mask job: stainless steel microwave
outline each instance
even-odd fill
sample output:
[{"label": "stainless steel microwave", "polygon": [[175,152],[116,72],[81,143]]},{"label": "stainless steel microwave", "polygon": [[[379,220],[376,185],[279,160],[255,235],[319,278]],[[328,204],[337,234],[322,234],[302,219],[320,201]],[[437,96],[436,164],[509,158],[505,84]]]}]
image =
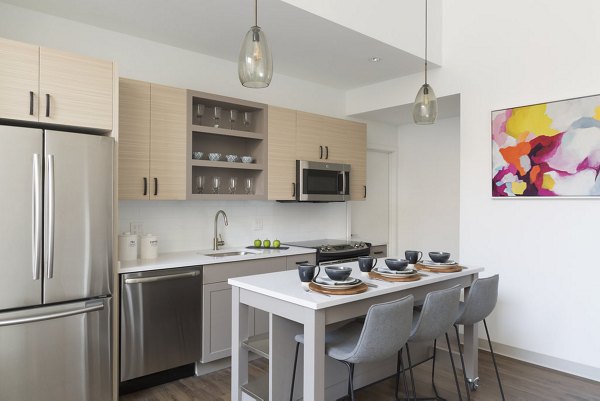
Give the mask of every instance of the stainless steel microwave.
[{"label": "stainless steel microwave", "polygon": [[330,163],[296,160],[296,201],[321,202],[335,202],[350,200],[349,190],[351,165],[347,164]]}]

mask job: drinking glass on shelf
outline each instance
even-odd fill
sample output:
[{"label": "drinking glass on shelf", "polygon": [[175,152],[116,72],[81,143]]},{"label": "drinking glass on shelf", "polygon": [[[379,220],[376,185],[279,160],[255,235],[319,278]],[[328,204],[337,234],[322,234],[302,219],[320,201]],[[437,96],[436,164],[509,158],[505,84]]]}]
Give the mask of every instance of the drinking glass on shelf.
[{"label": "drinking glass on shelf", "polygon": [[198,103],[200,104],[197,104],[196,112],[196,116],[198,120],[198,125],[201,125],[202,123],[202,118],[205,112],[205,106],[206,105]]},{"label": "drinking glass on shelf", "polygon": [[245,193],[249,195],[253,193],[253,180],[251,177],[247,177],[244,181],[245,187]]},{"label": "drinking glass on shelf", "polygon": [[196,179],[196,188],[199,194],[202,194],[203,192],[205,181],[205,177],[203,176],[197,176]]},{"label": "drinking glass on shelf", "polygon": [[219,124],[221,116],[222,109],[221,107],[215,106],[214,109],[214,127],[219,127]]},{"label": "drinking glass on shelf", "polygon": [[230,112],[230,129],[234,129],[234,125],[238,117],[238,111],[234,109],[231,109]]},{"label": "drinking glass on shelf", "polygon": [[229,180],[229,190],[230,194],[235,194],[236,191],[237,179],[236,177],[230,177]]},{"label": "drinking glass on shelf", "polygon": [[214,176],[213,179],[213,193],[217,194],[219,192],[220,182],[220,177],[218,176]]},{"label": "drinking glass on shelf", "polygon": [[244,112],[244,118],[243,122],[245,127],[246,127],[248,130],[252,122],[252,113],[250,112]]}]

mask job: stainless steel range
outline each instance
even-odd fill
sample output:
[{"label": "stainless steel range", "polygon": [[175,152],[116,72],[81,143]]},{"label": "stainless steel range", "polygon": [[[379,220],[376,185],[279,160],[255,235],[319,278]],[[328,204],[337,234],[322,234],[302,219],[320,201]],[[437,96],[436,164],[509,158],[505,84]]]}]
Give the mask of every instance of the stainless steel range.
[{"label": "stainless steel range", "polygon": [[370,253],[370,243],[359,241],[352,241],[329,239],[319,239],[321,240],[316,240],[293,242],[287,242],[284,244],[288,245],[316,249],[316,260],[318,264],[329,264],[355,261],[358,256],[368,256]]}]

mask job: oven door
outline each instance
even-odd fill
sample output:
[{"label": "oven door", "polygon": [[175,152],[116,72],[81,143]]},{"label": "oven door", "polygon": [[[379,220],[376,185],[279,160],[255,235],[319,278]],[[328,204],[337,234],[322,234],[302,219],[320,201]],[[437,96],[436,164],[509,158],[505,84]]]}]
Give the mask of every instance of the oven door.
[{"label": "oven door", "polygon": [[327,202],[344,201],[349,200],[350,169],[350,165],[346,164],[328,163],[305,161],[297,160],[297,175],[296,179],[297,185],[297,201]]}]

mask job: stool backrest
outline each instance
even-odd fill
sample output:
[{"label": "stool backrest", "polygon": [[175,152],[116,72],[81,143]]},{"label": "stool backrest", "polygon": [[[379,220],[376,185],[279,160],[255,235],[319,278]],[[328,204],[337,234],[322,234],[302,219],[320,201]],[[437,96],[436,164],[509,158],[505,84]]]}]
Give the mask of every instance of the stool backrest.
[{"label": "stool backrest", "polygon": [[368,310],[360,337],[350,357],[345,360],[351,363],[359,363],[376,361],[381,360],[396,354],[404,345],[410,335],[414,297],[410,295],[399,300],[373,305]]},{"label": "stool backrest", "polygon": [[493,310],[497,302],[498,295],[499,275],[495,275],[487,278],[476,279],[471,286],[469,292],[468,296],[464,303],[464,307],[461,314],[456,320],[457,324],[470,325],[481,321],[487,317]]},{"label": "stool backrest", "polygon": [[432,341],[445,333],[453,325],[459,310],[460,294],[462,288],[458,285],[447,289],[431,292],[427,294],[417,322],[413,325],[413,329],[410,338],[410,342],[428,341]]}]

